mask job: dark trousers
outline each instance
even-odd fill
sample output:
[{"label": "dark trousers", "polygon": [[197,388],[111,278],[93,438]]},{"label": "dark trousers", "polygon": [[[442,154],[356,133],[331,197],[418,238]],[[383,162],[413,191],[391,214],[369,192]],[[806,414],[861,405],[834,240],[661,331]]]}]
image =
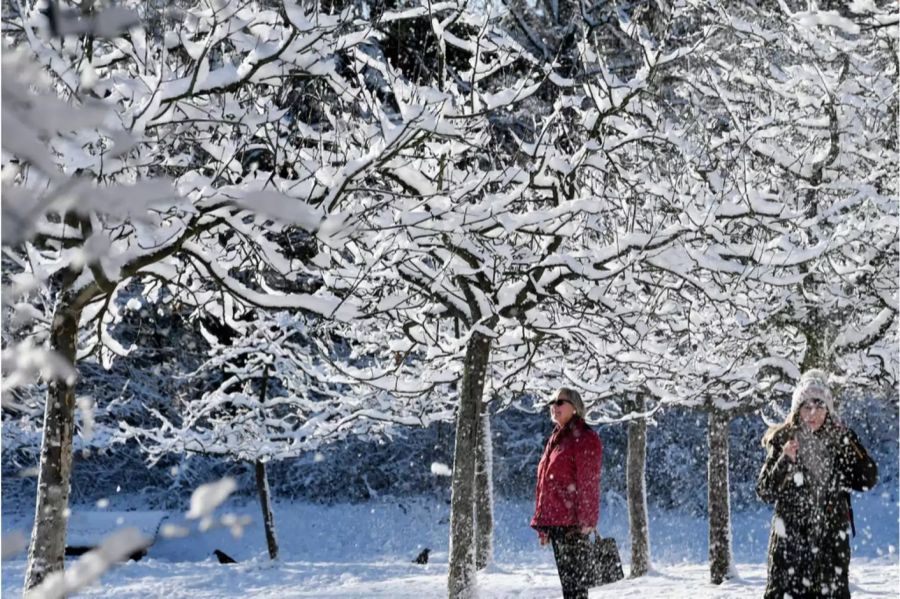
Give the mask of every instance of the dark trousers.
[{"label": "dark trousers", "polygon": [[572,527],[552,527],[548,531],[553,550],[563,592],[563,599],[588,599],[588,577],[592,560],[589,537],[580,533],[579,529]]}]

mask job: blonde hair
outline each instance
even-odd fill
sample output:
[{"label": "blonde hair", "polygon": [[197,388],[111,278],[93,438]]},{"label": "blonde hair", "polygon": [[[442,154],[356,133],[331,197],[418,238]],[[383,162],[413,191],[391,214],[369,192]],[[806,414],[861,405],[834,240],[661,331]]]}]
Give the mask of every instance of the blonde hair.
[{"label": "blonde hair", "polygon": [[765,433],[762,438],[762,446],[767,447],[777,434],[784,430],[791,428],[795,428],[799,426],[799,413],[793,410],[787,417],[784,422],[770,427]]}]

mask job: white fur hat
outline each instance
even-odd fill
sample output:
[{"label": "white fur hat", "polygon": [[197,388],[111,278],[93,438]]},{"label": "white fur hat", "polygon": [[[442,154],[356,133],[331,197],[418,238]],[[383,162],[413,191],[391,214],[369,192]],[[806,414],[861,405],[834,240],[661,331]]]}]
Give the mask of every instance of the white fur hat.
[{"label": "white fur hat", "polygon": [[816,369],[806,371],[802,376],[800,380],[793,392],[791,406],[791,413],[798,411],[804,402],[811,399],[817,399],[822,401],[831,415],[836,417],[833,396],[827,382],[828,378],[828,374],[822,370]]}]

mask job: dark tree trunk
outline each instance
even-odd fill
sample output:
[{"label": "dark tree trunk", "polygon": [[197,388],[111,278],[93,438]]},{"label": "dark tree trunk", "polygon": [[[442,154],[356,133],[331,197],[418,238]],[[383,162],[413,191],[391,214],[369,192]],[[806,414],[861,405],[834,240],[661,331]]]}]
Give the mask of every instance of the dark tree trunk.
[{"label": "dark tree trunk", "polygon": [[[646,452],[646,419],[639,418],[629,422],[628,427],[627,454],[627,495],[631,540],[631,565],[630,578],[639,577],[648,573],[650,565],[650,549],[645,480]],[[645,410],[644,398],[637,395],[633,408],[633,412],[641,412]]]},{"label": "dark tree trunk", "polygon": [[[278,558],[278,545],[275,531],[274,518],[271,503],[271,496],[267,476],[266,464],[260,460],[256,460],[255,464],[256,482],[263,518],[266,539],[269,556],[273,560]],[[261,387],[259,401],[262,406],[266,399],[269,376],[269,371],[267,366],[263,376]]]},{"label": "dark tree trunk", "polygon": [[476,495],[476,568],[480,570],[486,568],[490,563],[493,557],[493,526],[494,516],[493,512],[492,455],[490,413],[482,403],[482,412],[477,433]]},{"label": "dark tree trunk", "polygon": [[[51,573],[63,570],[66,541],[68,502],[72,464],[72,447],[75,425],[75,378],[67,379],[55,378],[48,386],[44,418],[34,524],[28,556],[28,565],[25,580],[25,588],[30,589],[38,585]],[[68,299],[69,294],[63,294],[57,305],[51,326],[50,347],[74,368],[80,308],[74,307]]]},{"label": "dark tree trunk", "polygon": [[469,599],[475,595],[475,494],[476,448],[485,375],[490,351],[490,338],[475,331],[468,341],[459,396],[452,482],[448,599]]},{"label": "dark tree trunk", "polygon": [[728,435],[730,418],[728,414],[714,409],[708,415],[708,441],[709,447],[708,472],[709,557],[712,584],[720,584],[731,576],[731,537],[728,464],[729,464],[729,448]]},{"label": "dark tree trunk", "polygon": [[277,559],[279,550],[275,531],[274,518],[271,503],[271,499],[267,477],[266,464],[258,459],[255,464],[256,476],[256,482],[259,495],[262,512],[268,551],[271,560]]}]

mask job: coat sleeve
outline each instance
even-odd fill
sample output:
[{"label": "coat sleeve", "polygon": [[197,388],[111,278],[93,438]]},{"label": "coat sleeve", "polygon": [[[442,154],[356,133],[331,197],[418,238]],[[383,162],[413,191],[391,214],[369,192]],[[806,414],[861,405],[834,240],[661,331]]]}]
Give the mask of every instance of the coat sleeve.
[{"label": "coat sleeve", "polygon": [[531,526],[537,529],[541,510],[541,497],[544,484],[544,478],[548,456],[553,438],[551,437],[546,443],[539,462],[538,466],[535,489],[535,509],[531,521]]},{"label": "coat sleeve", "polygon": [[587,435],[583,435],[577,446],[576,461],[576,519],[579,527],[596,527],[599,519],[600,483],[600,476],[602,464],[602,443],[598,435],[594,433]]},{"label": "coat sleeve", "polygon": [[761,500],[767,503],[773,503],[782,497],[785,490],[785,485],[794,471],[794,464],[787,455],[782,452],[783,443],[778,443],[773,439],[766,446],[767,453],[764,465],[758,477],[756,489],[757,494]]},{"label": "coat sleeve", "polygon": [[876,464],[866,451],[855,432],[850,429],[844,429],[839,440],[841,445],[839,462],[844,480],[851,489],[858,491],[867,491],[876,485],[878,472]]}]

